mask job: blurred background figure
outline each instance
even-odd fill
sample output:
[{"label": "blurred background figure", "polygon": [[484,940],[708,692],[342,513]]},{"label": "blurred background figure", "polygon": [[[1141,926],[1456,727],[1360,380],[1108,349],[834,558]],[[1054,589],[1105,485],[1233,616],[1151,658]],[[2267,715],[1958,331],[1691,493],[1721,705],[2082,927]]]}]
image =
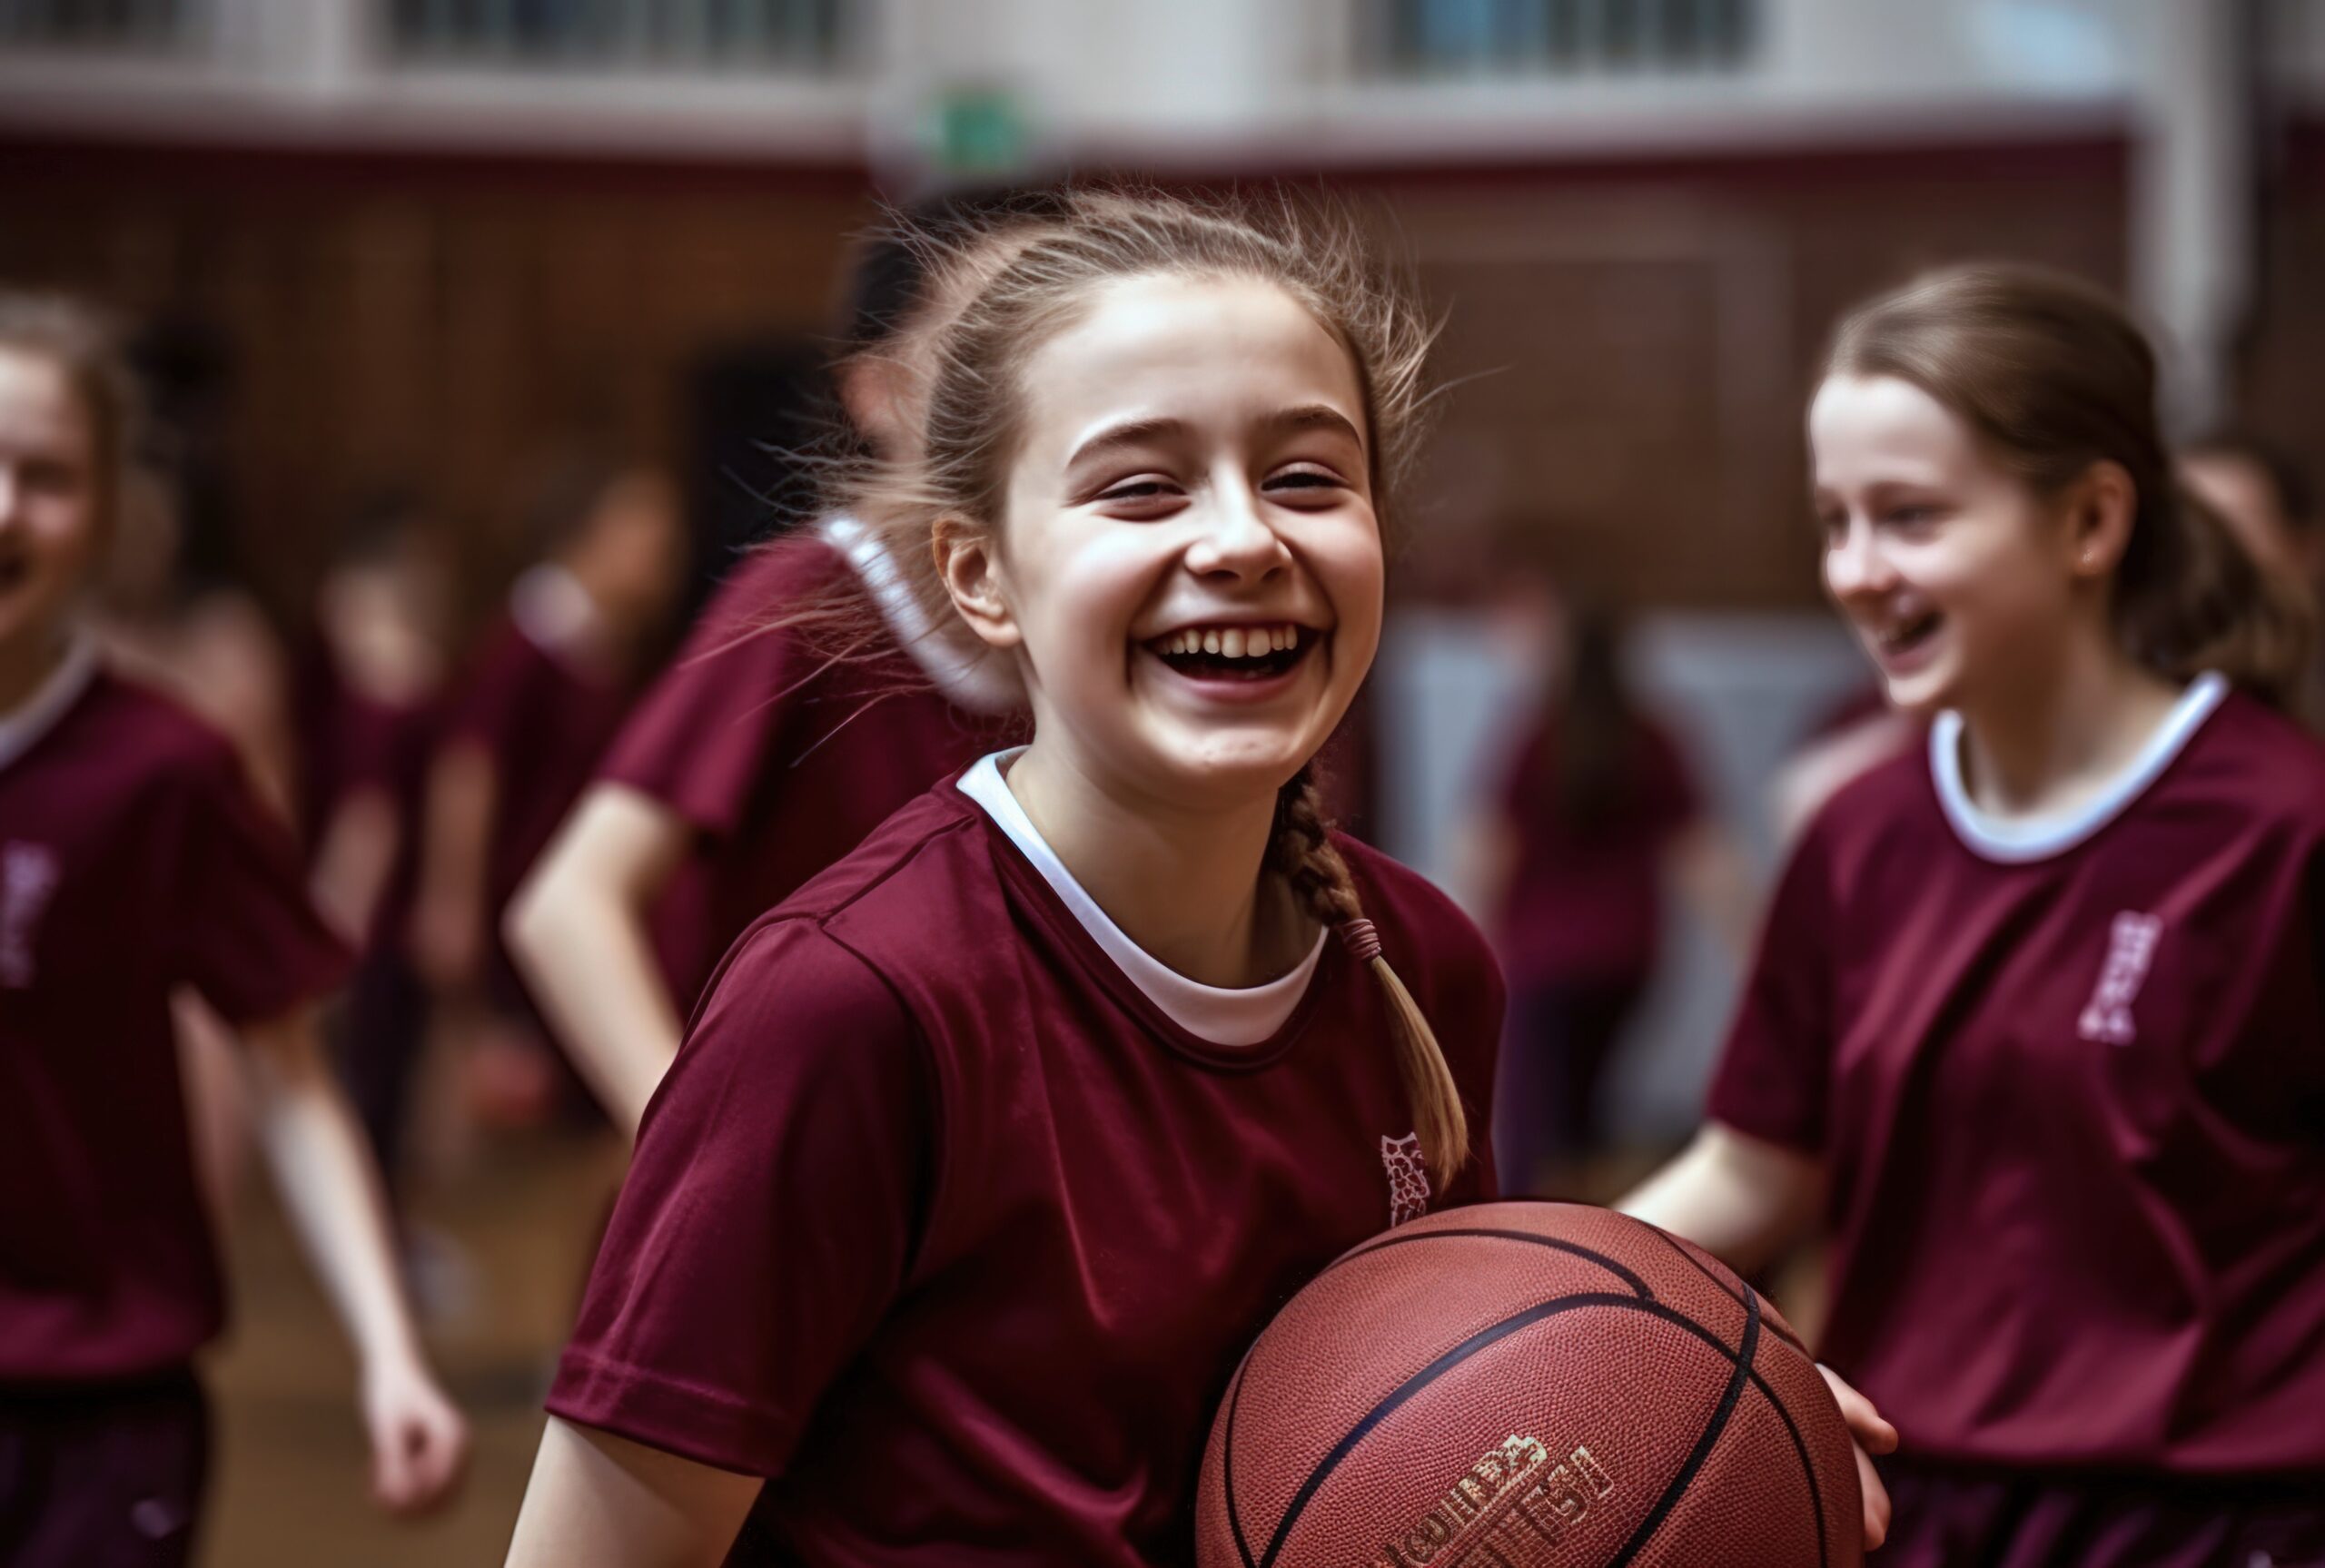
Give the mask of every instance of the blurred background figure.
[{"label": "blurred background figure", "polygon": [[510,588],[506,607],[484,636],[448,705],[426,782],[421,855],[412,927],[412,954],[465,1052],[481,1114],[518,1125],[582,1111],[588,1098],[559,1054],[500,940],[501,912],[587,782],[660,647],[685,577],[686,545],[673,483],[661,470],[578,454],[559,456],[538,480],[529,534],[538,556]]},{"label": "blurred background figure", "polygon": [[408,947],[420,853],[422,797],[448,658],[451,586],[440,525],[412,490],[391,488],[366,498],[353,510],[312,600],[312,616],[295,662],[292,708],[297,739],[299,820],[318,902],[354,943],[360,956],[335,1031],[341,1070],[388,1182],[391,1203],[401,1189],[406,1116],[426,1020],[425,995]]},{"label": "blurred background figure", "polygon": [[1744,870],[1706,807],[1679,742],[1644,705],[1626,671],[1625,621],[1611,607],[1583,602],[1557,616],[1561,646],[1543,697],[1513,751],[1489,818],[1477,833],[1473,899],[1489,916],[1509,986],[1509,1006],[1491,1137],[1506,1192],[1574,1198],[1598,1190],[1591,1162],[1606,1149],[1601,1099],[1607,1072],[1656,971],[1664,940],[1666,888],[1677,888],[1726,935],[1747,931],[1751,912]]}]

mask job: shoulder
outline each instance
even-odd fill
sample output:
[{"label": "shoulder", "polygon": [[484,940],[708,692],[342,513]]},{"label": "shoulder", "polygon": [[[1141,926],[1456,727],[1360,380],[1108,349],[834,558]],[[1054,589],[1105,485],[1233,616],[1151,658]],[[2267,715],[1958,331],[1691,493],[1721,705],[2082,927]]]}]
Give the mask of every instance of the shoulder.
[{"label": "shoulder", "polygon": [[2244,693],[2230,693],[2184,754],[2182,766],[2166,774],[2162,793],[2170,804],[2233,815],[2253,825],[2288,832],[2312,843],[2325,837],[2325,744],[2290,719]]},{"label": "shoulder", "polygon": [[814,919],[845,942],[903,960],[931,948],[930,934],[947,932],[960,940],[963,905],[985,903],[995,897],[995,873],[981,813],[956,786],[956,775],[949,775],[895,812],[851,852],[797,889],[777,910],[780,914]]},{"label": "shoulder", "polygon": [[71,720],[85,745],[100,753],[112,765],[167,775],[232,781],[241,780],[240,756],[225,735],[173,696],[138,680],[106,669],[97,674]]}]

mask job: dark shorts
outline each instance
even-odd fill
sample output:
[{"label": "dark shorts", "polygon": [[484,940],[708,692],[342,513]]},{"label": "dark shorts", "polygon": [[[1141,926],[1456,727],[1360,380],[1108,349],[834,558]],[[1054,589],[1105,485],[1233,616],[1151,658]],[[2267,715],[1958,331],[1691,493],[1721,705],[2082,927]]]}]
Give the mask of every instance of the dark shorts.
[{"label": "dark shorts", "polygon": [[182,1568],[191,1563],[208,1460],[210,1416],[201,1386],[190,1371],[127,1386],[42,1390],[0,1387],[0,1562],[11,1568]]},{"label": "dark shorts", "polygon": [[2014,1474],[1889,1461],[1881,1465],[1895,1509],[1889,1541],[1870,1561],[1877,1568],[2325,1568],[2325,1479],[2224,1481],[2154,1477]]}]

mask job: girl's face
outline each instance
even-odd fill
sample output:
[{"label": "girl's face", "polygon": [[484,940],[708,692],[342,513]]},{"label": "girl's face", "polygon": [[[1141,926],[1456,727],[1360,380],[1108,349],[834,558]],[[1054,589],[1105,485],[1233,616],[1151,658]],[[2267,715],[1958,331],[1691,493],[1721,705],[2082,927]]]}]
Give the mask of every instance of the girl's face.
[{"label": "girl's face", "polygon": [[83,401],[61,366],[43,356],[0,347],[0,650],[23,649],[59,635],[91,575],[99,547],[101,501],[95,435]]},{"label": "girl's face", "polygon": [[1149,277],[1109,284],[1077,322],[1034,352],[1024,370],[1024,423],[1006,482],[1004,526],[982,571],[985,599],[965,596],[962,607],[987,641],[1018,649],[1040,735],[1069,745],[1082,768],[1178,804],[1234,801],[1280,787],[1321,747],[1353,697],[1377,650],[1382,613],[1383,553],[1370,489],[1363,400],[1350,357],[1303,306],[1266,282]]},{"label": "girl's face", "polygon": [[1823,535],[1825,584],[1879,669],[1892,705],[1917,714],[1973,705],[2051,667],[2092,597],[2088,586],[2099,569],[2112,568],[2061,514],[1984,452],[1965,423],[1919,387],[1897,378],[1835,376],[1822,384],[1809,412],[1815,505]]}]

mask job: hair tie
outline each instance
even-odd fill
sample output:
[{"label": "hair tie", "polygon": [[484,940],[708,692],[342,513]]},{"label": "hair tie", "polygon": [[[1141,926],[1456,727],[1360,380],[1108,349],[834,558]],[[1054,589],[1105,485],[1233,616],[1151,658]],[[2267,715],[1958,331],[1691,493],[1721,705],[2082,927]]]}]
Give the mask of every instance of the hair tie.
[{"label": "hair tie", "polygon": [[1353,958],[1360,963],[1369,962],[1382,956],[1382,947],[1373,922],[1364,918],[1356,918],[1339,922],[1335,929]]}]

